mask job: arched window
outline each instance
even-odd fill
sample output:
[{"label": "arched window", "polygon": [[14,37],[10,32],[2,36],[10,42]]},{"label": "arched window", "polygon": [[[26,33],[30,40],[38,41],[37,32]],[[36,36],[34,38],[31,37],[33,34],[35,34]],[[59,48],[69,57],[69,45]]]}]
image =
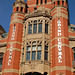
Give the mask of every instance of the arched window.
[{"label": "arched window", "polygon": [[60,1],[58,1],[58,5],[60,5]]},{"label": "arched window", "polygon": [[17,7],[16,11],[18,11],[19,7]]},{"label": "arched window", "polygon": [[42,4],[42,0],[41,0],[41,4]]},{"label": "arched window", "polygon": [[47,3],[47,0],[45,0],[45,3]]},{"label": "arched window", "polygon": [[62,5],[64,5],[64,1],[62,1]]},{"label": "arched window", "polygon": [[23,7],[21,7],[21,13],[23,11]]},{"label": "arched window", "polygon": [[38,0],[36,2],[37,6],[38,4]]}]

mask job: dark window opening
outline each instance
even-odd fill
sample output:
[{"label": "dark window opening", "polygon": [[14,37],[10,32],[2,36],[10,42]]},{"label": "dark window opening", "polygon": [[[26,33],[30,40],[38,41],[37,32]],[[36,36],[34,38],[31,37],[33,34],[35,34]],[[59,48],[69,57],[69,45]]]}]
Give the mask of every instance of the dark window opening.
[{"label": "dark window opening", "polygon": [[75,52],[74,54],[74,62],[75,60]]},{"label": "dark window opening", "polygon": [[64,1],[62,1],[62,5],[64,5]]},{"label": "dark window opening", "polygon": [[55,1],[54,4],[55,6]]},{"label": "dark window opening", "polygon": [[42,31],[42,23],[39,23],[38,26],[38,33],[41,33]]},{"label": "dark window opening", "polygon": [[16,11],[18,11],[19,7],[17,7]]},{"label": "dark window opening", "polygon": [[21,7],[21,13],[23,11],[23,7]]},{"label": "dark window opening", "polygon": [[45,24],[45,33],[49,34],[48,33],[48,24]]},{"label": "dark window opening", "polygon": [[48,60],[48,52],[45,51],[45,58],[43,59]]},{"label": "dark window opening", "polygon": [[60,1],[58,1],[58,5],[60,5]]},{"label": "dark window opening", "polygon": [[48,46],[45,46],[45,50],[48,50]]},{"label": "dark window opening", "polygon": [[32,25],[29,25],[28,28],[28,34],[31,34],[32,32]]},{"label": "dark window opening", "polygon": [[41,4],[42,4],[42,0],[41,0]]},{"label": "dark window opening", "polygon": [[41,60],[41,51],[37,51],[37,60]]},{"label": "dark window opening", "polygon": [[30,52],[27,52],[26,55],[26,60],[30,60]]},{"label": "dark window opening", "polygon": [[33,27],[33,33],[37,33],[37,24],[34,24]]},{"label": "dark window opening", "polygon": [[45,0],[45,3],[47,3],[47,0]]},{"label": "dark window opening", "polygon": [[36,4],[38,5],[38,0],[37,0]]}]

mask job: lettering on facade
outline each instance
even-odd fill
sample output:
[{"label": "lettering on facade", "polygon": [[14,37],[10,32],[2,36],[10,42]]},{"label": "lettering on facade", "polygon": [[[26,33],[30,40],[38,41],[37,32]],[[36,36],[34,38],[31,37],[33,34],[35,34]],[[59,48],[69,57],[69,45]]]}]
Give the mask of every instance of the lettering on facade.
[{"label": "lettering on facade", "polygon": [[[62,63],[62,45],[61,38],[58,38],[58,63]],[[57,22],[58,26],[58,36],[60,37],[62,35],[61,30],[61,22],[59,18]]]},{"label": "lettering on facade", "polygon": [[[12,65],[9,63],[11,63],[12,55],[13,44],[11,42],[10,47],[9,55],[8,66]],[[14,24],[13,31],[11,36],[11,40],[15,40],[15,28],[16,28]]]}]

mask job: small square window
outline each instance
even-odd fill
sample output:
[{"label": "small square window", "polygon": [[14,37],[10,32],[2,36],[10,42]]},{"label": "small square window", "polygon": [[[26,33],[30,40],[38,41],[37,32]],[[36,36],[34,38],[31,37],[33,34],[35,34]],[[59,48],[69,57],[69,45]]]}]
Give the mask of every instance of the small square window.
[{"label": "small square window", "polygon": [[42,48],[41,44],[40,46],[39,44],[37,47],[37,50],[41,50]]},{"label": "small square window", "polygon": [[31,50],[31,46],[27,46],[27,51],[30,51]]},{"label": "small square window", "polygon": [[32,46],[32,50],[36,50],[36,46]]}]

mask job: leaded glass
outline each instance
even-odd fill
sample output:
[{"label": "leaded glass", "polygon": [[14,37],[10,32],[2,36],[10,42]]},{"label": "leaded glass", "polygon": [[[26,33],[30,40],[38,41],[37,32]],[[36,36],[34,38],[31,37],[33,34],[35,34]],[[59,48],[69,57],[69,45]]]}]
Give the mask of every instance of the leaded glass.
[{"label": "leaded glass", "polygon": [[41,33],[42,31],[42,23],[39,23],[38,26],[38,33]]},{"label": "leaded glass", "polygon": [[26,55],[26,60],[30,60],[30,52],[27,52]]},{"label": "leaded glass", "polygon": [[32,51],[32,60],[35,60],[36,58],[36,52],[34,51]]},{"label": "leaded glass", "polygon": [[37,60],[41,60],[41,51],[37,51]]}]

